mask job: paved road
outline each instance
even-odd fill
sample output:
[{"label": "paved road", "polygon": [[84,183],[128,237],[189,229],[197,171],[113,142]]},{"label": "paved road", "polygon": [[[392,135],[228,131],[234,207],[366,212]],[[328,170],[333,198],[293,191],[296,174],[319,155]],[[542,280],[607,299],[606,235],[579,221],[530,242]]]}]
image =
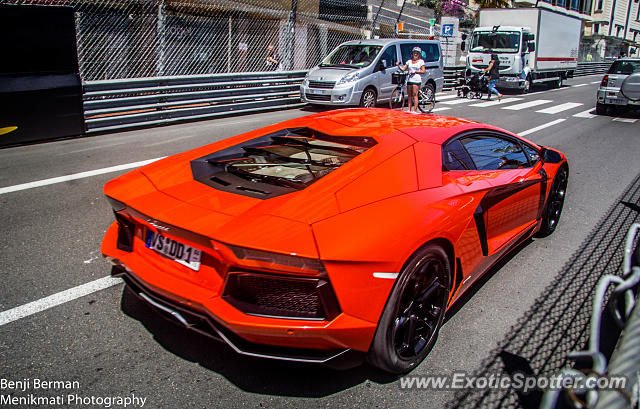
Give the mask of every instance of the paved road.
[{"label": "paved road", "polygon": [[[0,317],[0,377],[8,380],[39,379],[79,382],[68,389],[4,388],[2,395],[50,397],[72,394],[82,397],[146,397],[144,407],[161,408],[268,407],[375,407],[440,408],[451,395],[445,391],[401,391],[398,381],[365,366],[339,373],[323,368],[248,359],[236,355],[223,345],[168,324],[130,296],[121,283],[64,303],[61,297],[77,293],[59,293],[108,276],[109,266],[100,258],[99,243],[113,215],[101,192],[103,183],[125,171],[116,171],[39,186],[25,185],[14,191],[3,188],[166,156],[262,126],[320,110],[298,109],[148,129],[0,150],[0,288],[0,312],[21,307],[26,316],[8,323]],[[438,113],[486,122],[526,135],[531,141],[563,150],[570,159],[571,174],[567,200],[559,229],[549,238],[531,241],[450,314],[434,350],[412,374],[450,374],[454,371],[472,372],[521,317],[627,185],[640,173],[639,117],[592,116],[598,76],[568,80],[563,88],[524,95],[506,95],[501,102],[459,100],[443,94],[437,106]],[[40,304],[27,304],[57,294],[44,301],[62,304],[27,316]]]}]

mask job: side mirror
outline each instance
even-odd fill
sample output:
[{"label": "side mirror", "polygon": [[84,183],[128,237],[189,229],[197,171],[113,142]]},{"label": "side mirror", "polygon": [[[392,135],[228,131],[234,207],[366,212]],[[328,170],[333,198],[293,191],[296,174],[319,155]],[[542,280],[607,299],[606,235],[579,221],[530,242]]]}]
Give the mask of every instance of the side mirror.
[{"label": "side mirror", "polygon": [[556,152],[545,147],[542,147],[539,153],[540,157],[544,163],[559,163],[562,159],[560,154]]},{"label": "side mirror", "polygon": [[383,59],[379,61],[376,66],[376,71],[382,71],[386,69],[387,64],[385,59]]},{"label": "side mirror", "polygon": [[530,52],[534,52],[536,47],[534,41],[530,41],[527,43],[528,49]]}]

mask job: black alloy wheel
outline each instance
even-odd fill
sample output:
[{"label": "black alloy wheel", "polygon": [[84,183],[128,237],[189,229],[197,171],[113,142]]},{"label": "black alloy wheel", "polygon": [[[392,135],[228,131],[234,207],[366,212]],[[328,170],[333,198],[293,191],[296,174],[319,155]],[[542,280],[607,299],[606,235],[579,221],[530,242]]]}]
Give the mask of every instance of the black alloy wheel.
[{"label": "black alloy wheel", "polygon": [[444,319],[451,286],[451,274],[447,253],[439,246],[430,244],[417,251],[406,264],[399,276],[383,313],[370,350],[368,359],[371,364],[389,373],[400,374],[410,371],[422,361],[434,346],[441,325]]},{"label": "black alloy wheel", "polygon": [[361,98],[360,105],[361,107],[365,107],[367,108],[371,107],[375,107],[377,99],[377,95],[375,90],[371,88],[368,88],[364,90],[364,91]]},{"label": "black alloy wheel", "polygon": [[541,227],[539,231],[539,236],[544,237],[550,235],[555,231],[561,215],[566,194],[566,191],[568,183],[568,169],[563,165],[558,171],[554,179],[544,211]]}]

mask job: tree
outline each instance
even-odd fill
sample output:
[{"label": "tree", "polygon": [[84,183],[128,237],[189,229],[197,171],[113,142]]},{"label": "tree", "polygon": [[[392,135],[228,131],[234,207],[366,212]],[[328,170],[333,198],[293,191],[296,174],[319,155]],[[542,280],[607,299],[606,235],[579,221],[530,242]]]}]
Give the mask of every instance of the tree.
[{"label": "tree", "polygon": [[510,6],[512,1],[508,0],[478,0],[478,4],[480,8],[505,8]]}]

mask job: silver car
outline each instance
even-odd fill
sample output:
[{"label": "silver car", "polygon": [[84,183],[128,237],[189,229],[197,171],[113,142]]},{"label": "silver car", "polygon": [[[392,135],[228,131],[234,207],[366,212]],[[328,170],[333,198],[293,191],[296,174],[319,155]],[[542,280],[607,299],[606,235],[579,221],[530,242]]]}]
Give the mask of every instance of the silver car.
[{"label": "silver car", "polygon": [[371,39],[345,42],[332,51],[320,64],[310,70],[300,87],[300,96],[303,102],[337,106],[359,105],[365,107],[371,107],[381,102],[388,101],[396,85],[391,82],[392,73],[398,71],[397,62],[403,63],[411,58],[411,50],[415,47],[420,47],[422,51],[422,58],[425,62],[426,72],[422,76],[422,85],[427,94],[441,91],[444,83],[442,52],[439,41],[429,40],[401,39]]},{"label": "silver car", "polygon": [[[597,91],[596,110],[596,114],[607,114],[609,107],[624,108],[636,108],[640,107],[640,101],[636,97],[637,92],[636,87],[636,79],[639,75],[640,71],[640,58],[622,58],[613,62],[612,66],[604,77]],[[629,78],[632,74],[634,78]]]}]

